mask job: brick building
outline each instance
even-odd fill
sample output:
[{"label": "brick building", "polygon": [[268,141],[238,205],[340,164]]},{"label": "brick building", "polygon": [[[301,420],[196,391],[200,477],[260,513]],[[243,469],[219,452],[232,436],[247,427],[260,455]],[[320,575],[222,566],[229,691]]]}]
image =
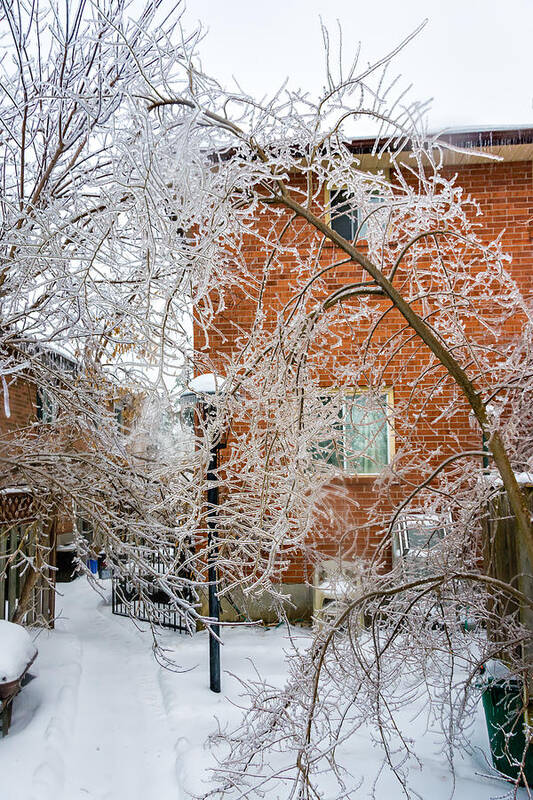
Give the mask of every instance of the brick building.
[{"label": "brick building", "polygon": [[[442,137],[453,147],[444,154],[443,176],[451,180],[455,176],[465,195],[477,199],[482,213],[482,241],[489,243],[501,234],[502,250],[511,257],[508,270],[527,298],[533,298],[532,262],[533,258],[533,128],[518,128],[509,130],[457,131]],[[400,417],[393,428],[382,424],[380,433],[369,437],[371,451],[367,460],[359,459],[357,466],[335,462],[344,469],[344,477],[337,479],[330,496],[335,522],[330,531],[325,526],[317,537],[318,546],[325,558],[372,554],[379,545],[377,519],[385,519],[409,492],[406,483],[389,479],[377,489],[376,479],[382,468],[390,462],[405,433]],[[411,440],[444,458],[459,447],[478,451],[483,446],[479,432],[471,423],[467,404],[459,398],[452,419],[442,413],[443,404],[427,400],[422,391],[416,431],[409,430]],[[223,371],[228,359],[244,342],[255,317],[254,299],[237,291],[225,299],[225,309],[218,314],[210,336],[208,352],[213,364]],[[382,390],[384,402],[401,408],[413,392],[413,381],[419,381],[429,364],[428,354],[418,340],[404,340],[401,358],[382,367]],[[273,321],[294,294],[290,250],[296,243],[288,237],[286,251],[261,287],[263,308]],[[304,613],[310,602],[310,594],[304,583],[312,579],[314,566],[297,557],[280,578],[297,599],[298,613]],[[350,148],[359,161],[360,169],[370,173],[380,171],[387,175],[388,161],[373,154],[374,139],[351,141]],[[323,288],[329,293],[344,283],[362,279],[350,263],[328,271]],[[379,332],[381,344],[400,335],[406,321],[393,309]],[[348,365],[362,338],[350,328],[340,326],[337,330]],[[245,245],[244,258],[252,272],[264,263],[264,252],[256,241]],[[357,399],[351,406],[349,425],[344,419],[345,435],[354,436],[365,405]],[[318,262],[320,266],[341,261],[341,254],[329,240],[323,247]],[[339,233],[349,240],[351,220],[341,207],[337,224]],[[510,320],[500,334],[509,341],[516,335],[522,322]],[[325,366],[323,373],[324,396],[336,382]],[[498,161],[479,158],[464,151],[473,148],[478,152],[498,156]],[[198,352],[205,344],[202,331],[195,327],[195,346]],[[480,340],[484,332],[471,321],[468,334]],[[383,568],[390,566],[391,546],[383,549]],[[385,311],[388,302],[379,301]],[[327,351],[327,338],[321,344]],[[335,492],[341,485],[346,492]],[[326,457],[339,458],[338,453]],[[362,428],[368,431],[368,421]]]},{"label": "brick building", "polygon": [[[51,494],[41,486],[29,485],[24,459],[19,457],[19,448],[23,442],[40,442],[39,447],[46,447],[47,429],[56,419],[58,411],[56,402],[41,384],[30,366],[7,381],[4,386],[5,397],[0,414],[0,455],[3,461],[0,476],[0,618],[13,619],[19,606],[19,601],[33,580],[34,573],[26,568],[24,558],[38,559],[44,557],[51,569],[40,567],[46,579],[40,577],[31,591],[30,610],[23,619],[27,623],[53,624],[55,609],[55,593],[53,589],[58,574],[69,581],[73,568],[74,514],[58,506]],[[50,382],[58,369],[71,374],[76,371],[76,363],[71,359],[48,348],[36,348],[32,345],[28,352],[48,370]],[[30,468],[32,458],[30,449]]]}]

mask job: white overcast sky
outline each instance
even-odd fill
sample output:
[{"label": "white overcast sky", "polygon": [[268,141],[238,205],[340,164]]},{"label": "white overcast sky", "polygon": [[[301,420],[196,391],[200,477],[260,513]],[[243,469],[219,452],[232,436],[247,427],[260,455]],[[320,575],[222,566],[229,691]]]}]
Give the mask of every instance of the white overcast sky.
[{"label": "white overcast sky", "polygon": [[427,17],[429,23],[396,59],[394,74],[401,73],[404,84],[413,84],[411,98],[421,100],[433,99],[429,119],[432,130],[447,127],[533,125],[533,0],[355,0],[188,0],[186,17],[190,23],[200,20],[208,32],[201,49],[203,68],[230,89],[234,74],[246,90],[256,95],[273,92],[288,75],[292,86],[314,91],[323,85],[323,57],[319,19],[320,15],[332,33],[340,20],[346,54],[362,42],[362,62],[377,59],[393,48]]}]

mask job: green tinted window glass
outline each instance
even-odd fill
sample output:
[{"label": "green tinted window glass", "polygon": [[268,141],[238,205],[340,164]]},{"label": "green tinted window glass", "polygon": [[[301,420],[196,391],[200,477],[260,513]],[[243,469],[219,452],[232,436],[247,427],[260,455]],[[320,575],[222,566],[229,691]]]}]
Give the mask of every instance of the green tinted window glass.
[{"label": "green tinted window glass", "polygon": [[57,416],[57,404],[55,400],[45,388],[38,386],[37,389],[37,418],[45,423],[51,423],[55,421]]},{"label": "green tinted window glass", "polygon": [[346,467],[349,472],[368,474],[379,472],[389,461],[389,435],[387,417],[387,395],[383,394],[378,398],[366,394],[362,394],[346,400],[344,422]]}]

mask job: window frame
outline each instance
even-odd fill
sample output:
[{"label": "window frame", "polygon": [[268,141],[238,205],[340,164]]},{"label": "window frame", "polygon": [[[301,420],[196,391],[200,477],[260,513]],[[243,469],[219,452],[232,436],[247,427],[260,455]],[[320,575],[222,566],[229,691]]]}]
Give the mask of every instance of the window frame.
[{"label": "window frame", "polygon": [[[362,222],[360,221],[361,211],[360,206],[354,205],[355,213],[355,225],[352,217],[353,235],[346,241],[354,242],[362,240],[368,241],[368,217]],[[326,210],[325,217],[326,224],[342,236],[343,234],[336,230],[334,226],[334,220],[332,217],[332,198],[335,193],[346,191],[345,187],[329,186],[325,186],[325,206]],[[384,195],[377,186],[370,191],[370,196],[378,198],[378,202],[384,199]],[[383,231],[386,232],[389,223],[383,222]],[[359,235],[355,238],[359,230]]]},{"label": "window frame", "polygon": [[[336,463],[337,468],[342,470],[347,477],[355,478],[368,477],[377,477],[383,469],[391,463],[395,454],[395,437],[393,425],[391,424],[390,417],[394,409],[394,391],[392,387],[385,387],[378,393],[380,397],[386,397],[386,405],[388,412],[384,418],[387,434],[387,462],[380,468],[371,472],[366,472],[350,469],[351,459],[347,457],[347,429],[346,420],[350,406],[347,401],[364,395],[371,391],[357,387],[352,390],[344,390],[342,402],[343,415],[339,422],[342,426],[342,454],[337,451],[338,456],[342,456],[342,464]],[[324,391],[323,398],[333,397],[336,393],[335,389]],[[331,463],[327,458],[321,458],[326,463]],[[328,441],[325,438],[322,442]]]},{"label": "window frame", "polygon": [[123,401],[119,400],[120,401],[114,401],[113,406],[113,413],[117,430],[120,434],[124,433],[124,413],[125,407]]},{"label": "window frame", "polygon": [[[426,511],[416,509],[411,511],[405,510],[400,513],[393,526],[391,533],[392,564],[394,568],[399,564],[403,574],[410,578],[432,575],[431,570],[427,570],[427,562],[425,558],[433,548],[437,546],[450,534],[452,522],[452,516],[451,512],[442,515],[435,515]],[[422,546],[417,546],[409,540],[413,529],[419,532],[425,530],[431,532]]]}]

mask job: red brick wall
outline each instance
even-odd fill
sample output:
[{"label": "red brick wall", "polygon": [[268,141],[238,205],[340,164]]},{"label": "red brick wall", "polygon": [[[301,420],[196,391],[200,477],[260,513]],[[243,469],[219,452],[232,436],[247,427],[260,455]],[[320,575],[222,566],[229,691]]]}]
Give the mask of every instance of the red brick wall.
[{"label": "red brick wall", "polygon": [[[488,243],[503,231],[503,250],[513,256],[509,270],[526,295],[533,296],[532,266],[533,260],[533,163],[528,162],[489,163],[475,162],[468,166],[450,167],[445,170],[446,178],[458,173],[458,182],[464,189],[465,195],[471,195],[479,201],[482,209],[482,239]],[[362,476],[346,478],[347,497],[334,496],[331,501],[337,521],[334,532],[323,529],[318,546],[326,555],[335,556],[342,552],[370,552],[378,543],[372,521],[376,516],[376,501],[383,513],[392,508],[405,495],[406,490],[394,484],[376,494],[373,478]],[[207,356],[223,372],[225,362],[244,342],[255,315],[254,301],[235,291],[225,298],[225,310],[218,315],[212,331]],[[425,409],[416,434],[427,448],[441,448],[440,457],[456,451],[458,446],[469,449],[481,449],[480,435],[470,427],[467,404],[452,420],[437,420],[439,413],[436,402],[431,401]],[[393,363],[385,372],[384,383],[394,388],[395,404],[401,404],[411,391],[408,385],[428,364],[428,353],[415,339],[403,349],[401,359]],[[270,273],[264,292],[264,307],[272,317],[288,302],[295,290],[290,275],[291,258],[287,255],[279,266]],[[351,265],[344,265],[329,273],[326,283],[328,292],[345,282],[360,279]],[[266,253],[255,240],[245,247],[244,254],[248,267],[260,269],[264,266]],[[384,342],[404,324],[402,317],[393,310],[375,340]],[[286,582],[300,582],[306,574],[306,564],[302,560],[292,565],[283,577]],[[343,348],[347,360],[352,357],[358,344],[346,328]],[[324,263],[331,262],[334,249],[333,244],[326,244],[322,258]],[[202,332],[195,327],[195,345],[198,350],[204,343]],[[505,335],[511,336],[519,330],[520,321],[508,326]],[[206,371],[212,365],[198,363],[198,372]],[[304,223],[297,223],[297,230],[304,231]],[[479,336],[480,331],[473,330],[466,333]],[[359,507],[355,508],[349,498],[355,499]],[[378,301],[386,309],[389,301]],[[397,434],[402,439],[401,422]],[[326,377],[324,385],[332,385]]]},{"label": "red brick wall", "polygon": [[[12,442],[31,431],[35,432],[39,429],[35,427],[37,421],[36,387],[31,381],[19,378],[9,384],[9,406],[10,416],[6,416],[3,396],[0,402],[0,456],[6,455],[16,463],[16,452],[12,448]],[[0,467],[0,485],[18,485],[25,482],[24,478],[17,474],[16,469],[10,473],[9,464],[5,464]],[[72,517],[64,510],[58,515],[57,535],[64,534],[72,532],[74,523]]]},{"label": "red brick wall", "polygon": [[36,391],[35,386],[23,379],[19,378],[8,385],[10,417],[6,417],[3,391],[0,403],[0,435],[4,436],[9,433],[26,427],[36,420]]}]

